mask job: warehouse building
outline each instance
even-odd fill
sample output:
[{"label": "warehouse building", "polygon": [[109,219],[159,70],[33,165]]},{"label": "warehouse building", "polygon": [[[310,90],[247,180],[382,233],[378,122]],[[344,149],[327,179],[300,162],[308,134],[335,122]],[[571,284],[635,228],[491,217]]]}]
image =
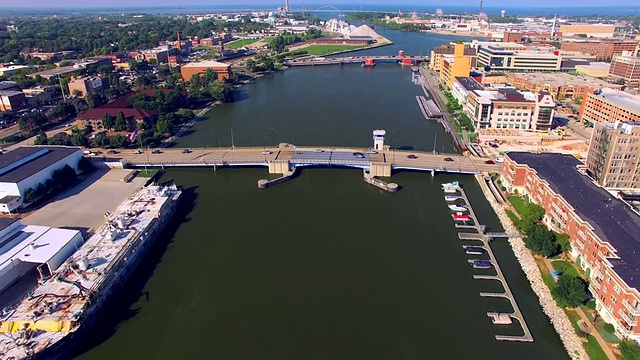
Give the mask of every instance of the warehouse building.
[{"label": "warehouse building", "polygon": [[14,150],[0,155],[0,212],[11,213],[23,204],[24,195],[27,190],[37,188],[40,183],[44,183],[51,178],[55,171],[68,165],[78,172],[78,164],[82,156],[82,150],[78,147],[67,147],[48,146],[44,147],[20,147]]}]

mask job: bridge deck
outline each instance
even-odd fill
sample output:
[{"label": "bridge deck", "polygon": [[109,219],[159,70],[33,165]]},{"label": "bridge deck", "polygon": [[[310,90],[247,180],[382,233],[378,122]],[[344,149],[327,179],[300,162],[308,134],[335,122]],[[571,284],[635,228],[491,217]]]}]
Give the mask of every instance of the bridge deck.
[{"label": "bridge deck", "polygon": [[474,174],[481,172],[497,172],[501,169],[499,164],[485,164],[482,158],[475,158],[454,154],[436,154],[418,151],[384,150],[371,155],[367,153],[367,149],[357,148],[307,147],[266,147],[206,148],[196,149],[192,148],[187,152],[183,152],[184,148],[171,148],[161,149],[159,153],[154,153],[148,149],[142,150],[124,150],[117,154],[104,154],[110,161],[123,161],[134,167],[150,166],[161,167],[240,166],[268,166],[271,161],[289,161],[292,166],[344,166],[360,168],[369,168],[371,163],[388,164],[394,169],[400,169]]}]

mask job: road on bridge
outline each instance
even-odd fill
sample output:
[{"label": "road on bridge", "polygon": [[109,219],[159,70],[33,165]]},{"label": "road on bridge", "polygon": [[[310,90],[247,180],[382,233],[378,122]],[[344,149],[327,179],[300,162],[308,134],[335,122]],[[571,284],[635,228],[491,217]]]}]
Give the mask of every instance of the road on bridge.
[{"label": "road on bridge", "polygon": [[124,150],[115,154],[104,153],[105,157],[112,161],[124,161],[135,166],[189,166],[236,165],[240,166],[244,164],[261,165],[266,166],[271,161],[288,161],[293,165],[299,164],[303,165],[341,165],[359,167],[367,167],[370,163],[391,164],[396,169],[433,170],[440,171],[474,173],[483,172],[500,172],[500,164],[486,164],[485,159],[453,154],[434,154],[429,152],[394,150],[387,150],[369,154],[368,149],[358,148],[304,147],[286,146],[288,147],[264,147],[208,148],[192,149],[174,148],[150,150]]}]

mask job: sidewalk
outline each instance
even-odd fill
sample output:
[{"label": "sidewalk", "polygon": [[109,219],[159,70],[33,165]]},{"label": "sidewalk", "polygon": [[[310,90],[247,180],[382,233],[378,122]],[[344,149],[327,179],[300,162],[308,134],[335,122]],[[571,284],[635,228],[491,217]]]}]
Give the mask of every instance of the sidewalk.
[{"label": "sidewalk", "polygon": [[[604,352],[610,360],[616,360],[617,358],[609,346],[609,344],[603,339],[601,335],[595,327],[593,323],[589,320],[587,316],[584,312],[582,308],[578,307],[574,310],[586,324],[589,330],[589,334],[593,336],[597,341],[600,346]],[[544,257],[543,261],[548,271],[554,270],[550,260]]]}]

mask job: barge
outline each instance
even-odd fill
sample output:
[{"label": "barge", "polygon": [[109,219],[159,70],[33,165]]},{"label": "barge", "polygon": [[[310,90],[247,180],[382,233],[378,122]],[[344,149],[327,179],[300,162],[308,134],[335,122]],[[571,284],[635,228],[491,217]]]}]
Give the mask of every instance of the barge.
[{"label": "barge", "polygon": [[59,268],[44,279],[0,321],[0,359],[56,360],[69,355],[78,346],[97,323],[105,309],[129,278],[153,243],[177,209],[182,192],[172,182],[164,185],[149,185],[134,193],[113,212],[105,214],[106,223],[95,231],[93,235],[79,247],[77,251],[63,262]]}]

